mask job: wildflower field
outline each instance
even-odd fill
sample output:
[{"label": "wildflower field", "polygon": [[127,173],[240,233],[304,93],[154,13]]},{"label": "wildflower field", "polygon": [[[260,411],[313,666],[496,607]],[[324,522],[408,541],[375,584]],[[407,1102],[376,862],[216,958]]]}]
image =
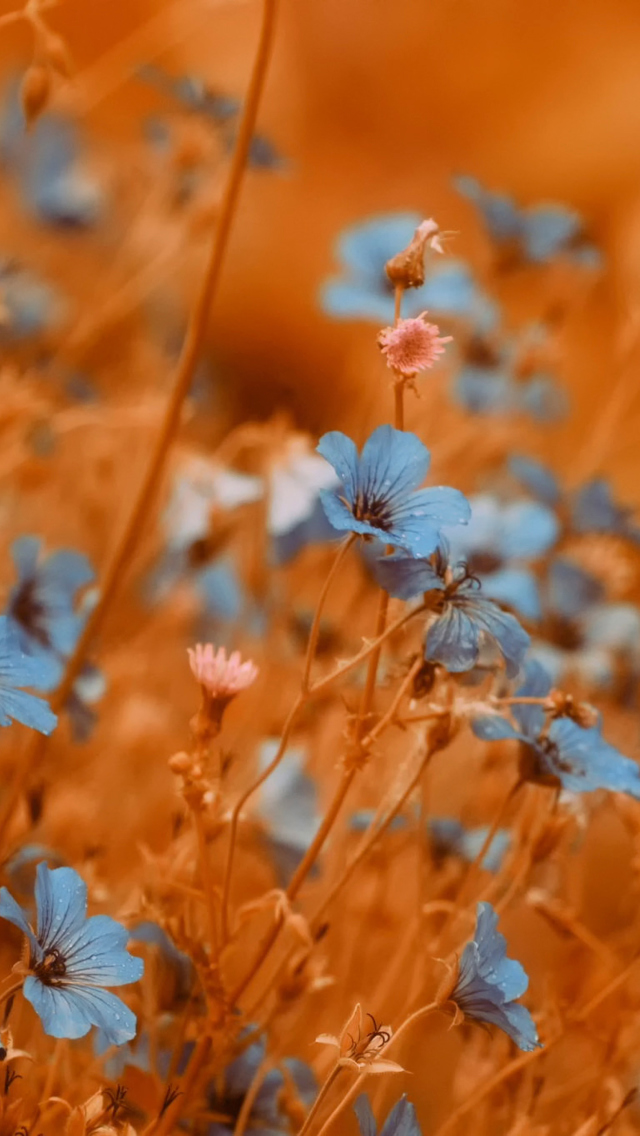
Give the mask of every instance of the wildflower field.
[{"label": "wildflower field", "polygon": [[524,5],[502,0],[196,0],[0,0],[0,1136],[627,1136],[640,1130],[640,298],[639,13],[630,1]]}]

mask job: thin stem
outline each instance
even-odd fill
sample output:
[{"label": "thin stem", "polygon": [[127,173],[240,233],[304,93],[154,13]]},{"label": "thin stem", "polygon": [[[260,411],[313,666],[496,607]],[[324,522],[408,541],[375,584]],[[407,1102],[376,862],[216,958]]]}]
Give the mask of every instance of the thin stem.
[{"label": "thin stem", "polygon": [[612,993],[624,984],[629,975],[640,960],[637,956],[618,976],[609,983],[589,1002],[576,1014],[576,1021],[582,1021],[587,1017]]},{"label": "thin stem", "polygon": [[294,899],[316,860],[336,820],[357,772],[357,765],[344,771],[333,800],[312,842],[287,887],[286,894],[290,901]]},{"label": "thin stem", "polygon": [[405,382],[402,380],[396,380],[394,383],[394,419],[396,428],[400,430],[404,430],[404,394]]},{"label": "thin stem", "polygon": [[286,720],[278,749],[272,760],[259,776],[241,796],[234,806],[230,820],[229,843],[225,868],[221,908],[222,936],[223,945],[227,944],[229,937],[229,904],[234,858],[240,815],[250,797],[256,792],[272,773],[281,761],[285,753],[296,716],[306,700],[307,696],[301,693],[292,707]]},{"label": "thin stem", "polygon": [[440,1008],[438,1002],[432,1002],[425,1006],[420,1008],[412,1013],[401,1024],[384,1047],[380,1054],[381,1059],[385,1059],[389,1051],[415,1022],[435,1011]]},{"label": "thin stem", "polygon": [[519,779],[505,796],[491,823],[481,847],[474,859],[468,867],[460,885],[456,901],[459,907],[463,905],[470,890],[482,868],[483,862],[494,840],[500,825],[510,804],[524,783]]},{"label": "thin stem", "polygon": [[309,1111],[301,1128],[298,1133],[298,1136],[305,1136],[328,1092],[344,1067],[338,1064],[333,1069],[325,1081],[318,1093]]},{"label": "thin stem", "polygon": [[405,290],[403,285],[399,283],[395,285],[394,294],[394,323],[396,326],[399,322],[401,317],[401,308],[403,295]]},{"label": "thin stem", "polygon": [[[64,706],[82,666],[88,648],[102,624],[114,597],[121,577],[138,543],[156,493],[167,456],[179,426],[183,402],[190,388],[204,338],[213,300],[216,295],[239,197],[267,72],[275,32],[277,0],[264,0],[260,34],[229,173],[220,208],[218,222],[203,280],[190,317],[164,419],[130,515],[104,575],[97,604],[92,610],[67,666],[61,683],[51,698],[52,709],[57,712]],[[0,832],[4,831],[27,781],[46,744],[43,735],[34,734],[30,745],[18,764],[0,816]]]},{"label": "thin stem", "polygon": [[328,593],[337,572],[347,552],[353,544],[356,538],[356,534],[351,534],[340,546],[324,583],[318,599],[309,636],[301,685],[302,694],[307,694],[310,687],[310,675],[317,648],[321,618]]},{"label": "thin stem", "polygon": [[177,1128],[183,1108],[190,1103],[193,1097],[194,1086],[204,1064],[208,1058],[212,1043],[212,1039],[208,1036],[203,1038],[196,1044],[182,1081],[180,1094],[175,1099],[172,1104],[167,1107],[162,1116],[153,1121],[144,1131],[142,1136],[167,1136]]},{"label": "thin stem", "polygon": [[329,675],[315,683],[310,689],[309,694],[313,695],[323,690],[336,680],[353,669],[381,647],[384,643],[389,638],[417,615],[427,610],[427,604],[421,604],[420,606],[401,616],[393,623],[384,629],[382,633],[369,643],[353,658],[337,668]]},{"label": "thin stem", "polygon": [[374,639],[379,640],[379,644],[373,650],[370,656],[363,694],[361,700],[356,731],[356,742],[361,740],[371,708],[377,679],[377,672],[381,655],[382,645],[382,637],[385,630],[389,601],[389,597],[387,593],[381,590],[379,600]]},{"label": "thin stem", "polygon": [[360,845],[329,893],[314,913],[310,921],[312,926],[317,926],[321,917],[343,888],[351,877],[354,871],[389,827],[398,814],[418,783],[426,766],[432,755],[432,751],[428,751],[421,762],[418,771],[410,781],[382,822],[374,831],[369,830],[365,835]]},{"label": "thin stem", "polygon": [[212,958],[217,961],[219,954],[219,940],[217,922],[217,916],[215,900],[215,892],[207,845],[203,814],[201,808],[197,805],[191,809],[197,836],[199,867],[204,894],[211,945]]},{"label": "thin stem", "polygon": [[251,1119],[251,1113],[257,1097],[266,1077],[274,1065],[272,1058],[265,1057],[259,1064],[248,1088],[240,1109],[233,1132],[233,1136],[243,1136]]},{"label": "thin stem", "polygon": [[418,658],[414,663],[400,685],[388,709],[376,725],[362,740],[362,744],[363,748],[368,748],[393,720],[400,704],[404,696],[411,685],[416,674],[422,665],[422,659]]},{"label": "thin stem", "polygon": [[0,1005],[2,1005],[8,1001],[22,988],[25,976],[24,975],[15,981],[4,991],[0,993]]},{"label": "thin stem", "polygon": [[318,1132],[316,1136],[325,1136],[329,1129],[332,1127],[333,1123],[348,1104],[358,1095],[362,1083],[368,1072],[365,1067],[358,1075],[354,1083],[342,1099],[338,1103],[332,1112]]}]

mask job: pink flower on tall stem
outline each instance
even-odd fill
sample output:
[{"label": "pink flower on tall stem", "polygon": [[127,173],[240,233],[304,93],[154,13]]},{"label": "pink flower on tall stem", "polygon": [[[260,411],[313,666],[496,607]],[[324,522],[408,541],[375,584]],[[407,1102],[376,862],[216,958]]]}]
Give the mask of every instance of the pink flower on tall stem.
[{"label": "pink flower on tall stem", "polygon": [[240,653],[235,650],[228,658],[224,646],[216,650],[213,644],[198,644],[193,648],[188,648],[190,666],[193,673],[208,698],[217,701],[227,701],[251,685],[257,677],[258,669],[251,660],[242,661]]},{"label": "pink flower on tall stem", "polygon": [[383,329],[378,336],[378,343],[387,361],[387,365],[401,377],[408,379],[422,371],[431,368],[444,351],[445,344],[451,341],[451,336],[441,336],[439,326],[425,321],[426,311],[416,318],[402,319],[394,326]]}]

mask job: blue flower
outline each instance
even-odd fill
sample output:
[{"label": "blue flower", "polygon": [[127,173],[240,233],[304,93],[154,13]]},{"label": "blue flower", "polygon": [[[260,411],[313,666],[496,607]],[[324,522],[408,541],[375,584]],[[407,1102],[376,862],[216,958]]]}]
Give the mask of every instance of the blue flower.
[{"label": "blue flower", "polygon": [[473,940],[466,944],[460,959],[456,984],[450,997],[465,1017],[478,1022],[496,1025],[506,1033],[522,1051],[531,1051],[540,1046],[535,1024],[528,1009],[514,1000],[523,995],[528,988],[528,976],[519,962],[506,957],[506,939],[497,930],[498,915],[488,902],[480,902],[477,906],[477,921]]},{"label": "blue flower", "polygon": [[385,425],[376,429],[365,444],[360,457],[353,441],[338,430],[321,437],[317,450],[334,468],[342,483],[339,491],[322,490],[320,496],[328,518],[335,529],[375,537],[405,549],[415,556],[426,556],[438,545],[440,525],[466,524],[470,515],[468,501],[458,490],[448,487],[439,487],[418,490],[428,471],[430,460],[429,452],[416,435]]},{"label": "blue flower", "polygon": [[[394,315],[394,289],[385,272],[385,263],[407,246],[423,218],[419,214],[400,212],[372,217],[345,230],[338,240],[337,253],[344,275],[326,282],[321,291],[321,304],[324,311],[335,318],[370,320],[379,323],[392,323]],[[435,317],[458,317],[469,321],[479,331],[490,331],[498,322],[498,306],[481,292],[465,262],[448,259],[427,265],[427,278],[422,286],[406,293],[403,302],[403,314],[407,317],[416,316],[427,309]]]},{"label": "blue flower", "polygon": [[519,671],[530,642],[529,637],[513,615],[503,612],[496,603],[481,594],[478,580],[469,574],[464,563],[451,568],[442,554],[437,554],[434,565],[428,561],[393,556],[379,560],[377,570],[379,582],[393,597],[409,599],[421,593],[440,592],[434,599],[435,618],[428,627],[425,643],[425,658],[440,663],[453,673],[469,671],[477,664],[482,640],[489,640],[504,657],[508,676],[514,677]]},{"label": "blue flower", "polygon": [[84,623],[84,617],[75,610],[76,593],[95,578],[87,557],[72,550],[61,550],[41,560],[40,556],[42,544],[39,538],[26,536],[14,541],[11,551],[19,580],[10,593],[6,613],[23,652],[39,660],[49,673],[40,689],[51,689],[58,684],[64,669],[64,659],[72,653]]},{"label": "blue flower", "polygon": [[557,477],[543,463],[526,455],[512,454],[508,459],[508,468],[511,474],[537,498],[549,507],[554,508],[561,502],[562,494]]},{"label": "blue flower", "polygon": [[80,140],[75,123],[61,115],[44,114],[27,130],[21,101],[19,84],[14,84],[8,96],[0,129],[0,156],[19,182],[21,200],[40,222],[67,228],[86,228],[96,224],[104,212],[104,192],[94,177],[82,165]]},{"label": "blue flower", "polygon": [[[449,817],[431,817],[426,824],[435,859],[440,860],[449,855],[454,855],[469,863],[473,863],[481,850],[489,830],[486,825],[471,829],[466,829],[459,820]],[[498,871],[511,842],[511,835],[507,829],[498,829],[489,845],[481,865],[484,870],[494,873]]]},{"label": "blue flower", "polygon": [[41,689],[49,671],[40,659],[32,658],[24,654],[12,626],[6,616],[0,616],[0,726],[7,726],[14,720],[47,735],[51,733],[57,724],[57,717],[44,700],[19,688],[25,686],[32,686]]},{"label": "blue flower", "polygon": [[[407,1099],[404,1094],[388,1115],[379,1136],[422,1136],[422,1131],[417,1119],[414,1106]],[[354,1108],[358,1121],[361,1136],[377,1136],[377,1126],[367,1094],[362,1093],[355,1101]]]},{"label": "blue flower", "polygon": [[58,322],[62,309],[61,298],[52,286],[39,279],[30,271],[17,266],[12,260],[0,258],[0,286],[2,290],[3,309],[3,317],[0,329],[0,342],[14,343],[30,339],[51,328]]},{"label": "blue flower", "polygon": [[541,371],[527,378],[516,376],[514,369],[514,351],[507,348],[495,352],[481,341],[472,341],[467,350],[467,360],[453,379],[453,397],[470,413],[485,415],[514,414],[526,414],[538,421],[554,421],[561,417],[566,411],[566,398],[552,376]]},{"label": "blue flower", "polygon": [[[303,1062],[294,1058],[285,1058],[282,1062],[286,1076],[278,1069],[271,1070],[262,1083],[253,1104],[247,1129],[257,1136],[283,1136],[291,1130],[281,1105],[282,1092],[289,1083],[304,1106],[309,1107],[317,1095],[317,1084],[312,1070]],[[224,1115],[229,1118],[227,1122],[217,1121],[209,1125],[206,1136],[229,1136],[234,1130],[238,1115],[258,1067],[265,1058],[266,1044],[262,1039],[249,1047],[226,1068],[221,1080],[209,1094],[209,1111]]]},{"label": "blue flower", "polygon": [[540,204],[522,209],[507,195],[486,190],[476,178],[467,175],[454,178],[454,187],[476,206],[484,222],[489,235],[498,245],[511,247],[523,260],[533,263],[546,263],[560,255],[569,255],[577,263],[587,267],[598,267],[601,259],[598,250],[584,241],[582,219],[577,212],[561,204]]},{"label": "blue flower", "polygon": [[571,519],[574,530],[578,532],[597,532],[614,533],[640,543],[640,529],[631,523],[632,509],[617,504],[614,499],[610,487],[604,478],[596,478],[586,484],[574,496],[571,507]]},{"label": "blue flower", "polygon": [[[599,726],[584,729],[569,718],[556,718],[546,725],[547,716],[542,705],[515,703],[510,707],[515,724],[500,715],[484,715],[473,719],[472,728],[477,737],[490,741],[514,739],[521,743],[521,774],[527,780],[562,788],[575,793],[605,789],[626,793],[640,800],[640,767],[633,761],[623,756],[602,738]],[[552,688],[549,677],[541,664],[534,659],[526,665],[524,681],[515,692],[516,697],[545,699]]]},{"label": "blue flower", "polygon": [[472,514],[468,527],[447,533],[453,559],[466,561],[471,573],[480,579],[485,593],[488,597],[514,608],[523,618],[535,620],[541,616],[541,608],[538,585],[534,574],[522,561],[533,559],[545,553],[554,544],[559,532],[559,523],[554,513],[541,503],[524,500],[505,504],[492,495],[484,493],[470,498]]},{"label": "blue flower", "polygon": [[24,980],[23,993],[40,1017],[46,1033],[53,1037],[74,1039],[84,1036],[94,1024],[101,1028],[110,1044],[121,1044],[135,1037],[136,1018],[129,1008],[116,996],[104,990],[104,986],[119,986],[137,981],[142,975],[144,967],[142,960],[130,955],[125,948],[128,936],[127,930],[109,916],[98,915],[87,918],[87,886],[76,871],[65,867],[51,870],[41,862],[37,869],[35,894],[37,913],[37,932],[33,931],[21,909],[6,888],[0,888],[0,916],[17,926],[26,936],[29,944],[29,976]]}]

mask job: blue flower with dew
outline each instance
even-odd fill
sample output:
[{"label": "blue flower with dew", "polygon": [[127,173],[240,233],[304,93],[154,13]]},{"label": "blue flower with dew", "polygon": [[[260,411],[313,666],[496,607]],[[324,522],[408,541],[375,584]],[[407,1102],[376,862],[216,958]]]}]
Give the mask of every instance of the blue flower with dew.
[{"label": "blue flower with dew", "polygon": [[46,701],[20,688],[27,686],[43,689],[49,673],[46,663],[40,658],[34,658],[24,654],[21,645],[14,632],[13,626],[6,616],[0,616],[0,726],[8,726],[14,720],[47,735],[57,726],[57,718]]},{"label": "blue flower with dew", "polygon": [[481,216],[490,237],[499,245],[512,246],[524,261],[536,264],[546,263],[561,255],[568,256],[583,267],[598,267],[602,262],[597,248],[584,242],[583,222],[578,212],[562,204],[542,203],[521,209],[509,195],[486,190],[475,177],[464,175],[453,178],[453,183],[458,192],[474,204]]},{"label": "blue flower with dew", "polygon": [[502,611],[494,601],[482,595],[478,580],[469,574],[464,564],[449,566],[445,553],[440,552],[433,561],[395,556],[379,559],[377,567],[377,578],[392,597],[408,600],[420,594],[433,593],[434,618],[427,628],[424,652],[426,659],[439,663],[452,673],[469,671],[477,664],[482,641],[489,641],[504,658],[507,675],[514,678],[519,671],[530,643],[529,637],[513,615]]},{"label": "blue flower with dew", "polygon": [[528,1052],[539,1048],[538,1031],[528,1009],[516,1000],[524,994],[529,983],[523,965],[514,959],[508,959],[506,938],[498,930],[498,914],[489,903],[478,903],[474,939],[467,943],[459,961],[455,985],[448,997],[467,1018],[502,1028],[521,1050]]},{"label": "blue flower with dew", "polygon": [[118,1045],[131,1040],[136,1032],[136,1016],[118,997],[102,988],[133,983],[142,977],[144,963],[126,950],[128,931],[109,916],[97,915],[87,918],[87,886],[75,870],[65,867],[51,870],[42,862],[37,868],[35,894],[37,914],[37,931],[33,930],[19,906],[6,888],[0,888],[0,916],[17,926],[27,937],[29,949],[29,975],[24,979],[23,992],[41,1019],[45,1032],[53,1037],[74,1039],[86,1035],[93,1024],[101,1029],[109,1043]]},{"label": "blue flower with dew", "polygon": [[528,977],[520,962],[506,957],[506,939],[497,929],[498,915],[489,902],[480,902],[477,906],[477,921],[473,939],[465,946],[459,961],[455,984],[448,998],[466,1018],[477,1022],[496,1025],[506,1033],[522,1051],[532,1051],[540,1046],[536,1027],[529,1011],[516,1000],[524,994],[528,987]]},{"label": "blue flower with dew", "polygon": [[[348,228],[340,235],[337,245],[337,257],[343,271],[342,276],[326,281],[321,291],[321,306],[328,315],[341,319],[360,319],[390,325],[394,318],[394,288],[385,271],[386,262],[408,246],[423,218],[418,213],[398,212],[373,217]],[[403,315],[414,318],[427,309],[432,316],[442,318],[451,317],[466,320],[478,331],[487,332],[496,326],[499,318],[497,305],[481,292],[465,262],[448,259],[428,262],[426,279],[423,286],[406,291],[403,301]]]},{"label": "blue flower with dew", "polygon": [[[477,737],[489,741],[514,739],[521,744],[521,773],[524,779],[565,789],[574,793],[589,792],[601,789],[625,793],[640,800],[640,767],[632,760],[623,756],[602,737],[599,726],[584,728],[569,718],[560,717],[547,722],[547,715],[543,704],[519,703],[515,701],[510,707],[511,719],[498,714],[479,715],[472,721],[472,728]],[[523,681],[513,697],[545,699],[552,689],[549,676],[540,663],[534,660],[527,662]]]},{"label": "blue flower with dew", "polygon": [[449,487],[419,489],[429,469],[430,453],[416,435],[385,425],[376,429],[366,442],[360,456],[353,441],[338,430],[321,437],[317,450],[334,468],[342,484],[338,491],[322,490],[320,496],[328,518],[336,530],[374,537],[407,550],[414,556],[425,556],[433,552],[438,543],[441,525],[467,524],[470,514],[468,502],[461,492]]},{"label": "blue flower with dew", "polygon": [[[488,826],[484,826],[468,829],[456,818],[446,817],[430,817],[427,822],[427,829],[435,859],[443,859],[448,856],[456,856],[468,863],[474,863],[482,848],[489,831]],[[480,866],[485,870],[494,873],[498,872],[511,842],[511,833],[506,829],[498,829],[492,839]]]},{"label": "blue flower with dew", "polygon": [[[403,1095],[390,1111],[380,1132],[379,1136],[422,1136],[422,1130],[418,1122],[413,1104]],[[378,1136],[378,1129],[367,1094],[363,1093],[355,1101],[354,1108],[358,1121],[361,1136]]]},{"label": "blue flower with dew", "polygon": [[38,537],[25,536],[14,541],[11,551],[19,580],[10,592],[6,614],[23,652],[39,660],[42,665],[42,690],[52,689],[58,684],[64,669],[64,661],[73,651],[84,624],[85,614],[76,610],[77,593],[95,578],[87,556],[72,550],[61,550],[41,558],[42,542]]}]

